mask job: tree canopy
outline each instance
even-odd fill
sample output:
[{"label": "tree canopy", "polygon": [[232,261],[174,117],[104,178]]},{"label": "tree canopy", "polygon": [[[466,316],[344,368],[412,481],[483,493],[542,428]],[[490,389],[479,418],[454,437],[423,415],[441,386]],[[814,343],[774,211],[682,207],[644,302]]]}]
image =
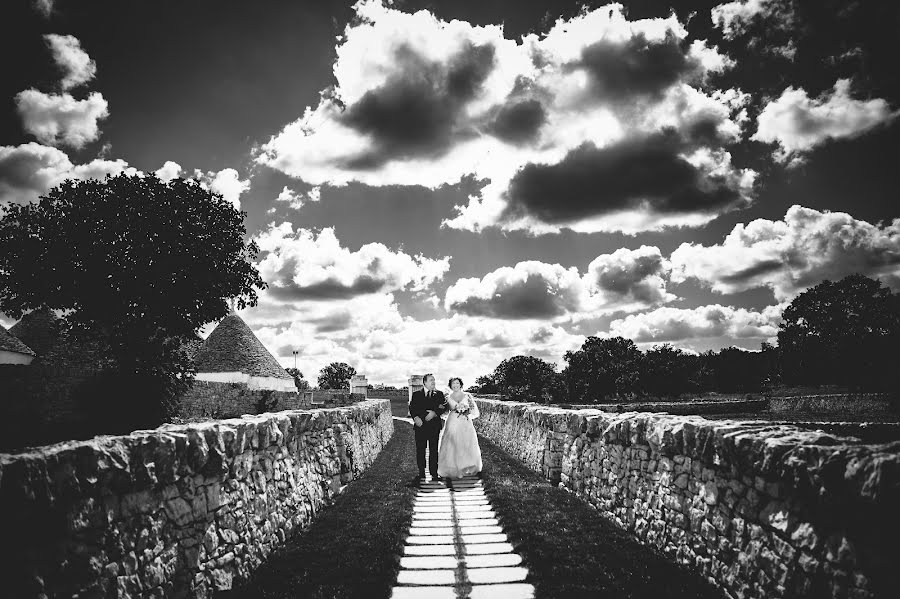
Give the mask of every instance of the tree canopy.
[{"label": "tree canopy", "polygon": [[[563,393],[563,386],[555,365],[532,356],[518,355],[504,360],[497,366],[489,380],[501,394],[510,399],[529,401],[543,401],[548,402],[554,399],[558,400]],[[487,383],[481,377],[476,381]]]},{"label": "tree canopy", "polygon": [[320,370],[318,377],[317,384],[320,389],[349,389],[349,381],[356,373],[355,368],[343,362],[333,362]]},{"label": "tree canopy", "polygon": [[782,361],[781,368],[786,381],[793,384],[817,384],[830,383],[856,388],[886,387],[896,380],[894,360],[900,337],[900,294],[896,294],[876,280],[855,273],[836,282],[826,280],[798,295],[783,312],[778,341]]},{"label": "tree canopy", "polygon": [[161,384],[165,394],[173,393],[190,379],[191,364],[181,346],[204,325],[228,315],[230,299],[235,299],[238,309],[257,304],[256,290],[266,287],[253,261],[259,249],[255,242],[245,242],[244,212],[197,182],[179,179],[164,182],[154,175],[120,175],[103,180],[65,181],[34,203],[11,206],[0,221],[0,309],[16,319],[26,311],[43,307],[63,310],[65,327],[81,338],[100,339],[109,346],[110,367],[122,376],[140,375]]}]

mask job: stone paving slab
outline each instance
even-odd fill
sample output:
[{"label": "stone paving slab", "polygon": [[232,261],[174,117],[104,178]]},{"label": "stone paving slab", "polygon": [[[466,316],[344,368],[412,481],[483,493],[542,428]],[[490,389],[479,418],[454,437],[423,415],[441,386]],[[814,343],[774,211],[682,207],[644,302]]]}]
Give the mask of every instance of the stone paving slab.
[{"label": "stone paving slab", "polygon": [[[479,585],[473,586],[469,595],[469,599],[532,599],[534,596],[534,587],[529,584],[519,583],[517,584]],[[425,599],[430,596],[421,595]]]},{"label": "stone paving slab", "polygon": [[425,481],[420,487],[414,502],[412,522],[400,562],[401,568],[391,597],[398,599],[442,599],[446,598],[475,599],[526,599],[534,597],[534,586],[521,582],[527,579],[528,571],[506,536],[478,477],[444,481]]},{"label": "stone paving slab", "polygon": [[443,545],[408,545],[404,547],[404,555],[411,556],[431,556],[456,555],[456,548],[455,544],[445,544]]}]

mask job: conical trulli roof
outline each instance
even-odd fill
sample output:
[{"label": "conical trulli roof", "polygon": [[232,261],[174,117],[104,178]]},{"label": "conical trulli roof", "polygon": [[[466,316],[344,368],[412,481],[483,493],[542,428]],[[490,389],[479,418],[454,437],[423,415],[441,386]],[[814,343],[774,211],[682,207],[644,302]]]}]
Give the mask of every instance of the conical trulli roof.
[{"label": "conical trulli roof", "polygon": [[44,355],[60,342],[59,319],[53,311],[48,308],[41,308],[27,313],[14,325],[9,329],[9,333],[14,335],[39,355]]},{"label": "conical trulli roof", "polygon": [[233,312],[222,320],[210,334],[194,358],[194,364],[197,372],[239,372],[258,377],[275,377],[293,381],[293,379],[263,345],[237,313]]},{"label": "conical trulli roof", "polygon": [[10,333],[3,325],[0,325],[0,351],[8,351],[32,356],[36,355],[34,351],[18,338]]}]

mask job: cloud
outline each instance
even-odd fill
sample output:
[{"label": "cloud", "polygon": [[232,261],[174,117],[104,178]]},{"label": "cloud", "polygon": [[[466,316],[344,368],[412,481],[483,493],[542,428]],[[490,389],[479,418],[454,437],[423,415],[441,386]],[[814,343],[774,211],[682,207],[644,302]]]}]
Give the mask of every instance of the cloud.
[{"label": "cloud", "polygon": [[666,287],[671,267],[670,262],[662,257],[659,248],[652,246],[642,246],[636,250],[621,248],[610,254],[600,255],[591,262],[584,278],[589,293],[595,297],[599,306],[620,310],[638,310],[675,300],[676,296],[666,291]]},{"label": "cloud", "polygon": [[[95,77],[97,68],[96,64],[82,48],[79,40],[72,35],[45,34],[44,38],[51,51],[54,60],[63,73],[61,84],[62,90],[68,90],[86,83]],[[40,2],[36,5],[47,8],[44,12],[48,17],[53,8],[53,2],[48,1]]]},{"label": "cloud", "polygon": [[[334,71],[337,85],[322,92],[318,105],[284,128],[259,149],[255,160],[313,185],[344,185],[354,181],[373,186],[420,185],[432,189],[470,177],[485,184],[444,226],[473,230],[489,227],[547,233],[567,227],[578,231],[657,230],[667,226],[696,226],[749,201],[754,172],[733,166],[725,145],[740,137],[738,114],[726,90],[708,94],[703,90],[709,74],[727,69],[732,61],[700,39],[685,45],[687,31],[675,17],[629,21],[618,3],[557,22],[546,35],[529,34],[518,41],[504,38],[502,26],[475,26],[463,21],[442,21],[426,10],[407,14],[374,0],[363,0],[354,6],[358,16],[340,36]],[[575,159],[593,148],[598,160],[632,150],[656,141],[671,129],[690,142],[671,146],[665,165],[691,165],[678,180],[683,194],[696,198],[676,211],[664,209],[671,202],[619,178],[629,176],[630,170],[609,171],[601,186],[575,195],[557,194],[558,211],[520,209],[536,205],[523,182],[540,184],[540,174],[567,170]],[[604,198],[585,199],[608,188],[627,188],[606,208]],[[586,204],[602,205],[600,210],[585,209]]]},{"label": "cloud", "polygon": [[875,127],[894,119],[898,113],[892,110],[884,99],[859,100],[853,99],[850,94],[850,80],[842,79],[836,82],[831,93],[824,93],[819,98],[810,99],[805,90],[788,87],[779,98],[767,104],[757,118],[758,129],[751,139],[764,142],[778,144],[773,156],[780,161],[797,160],[806,152],[830,139],[854,138]]},{"label": "cloud", "polygon": [[182,168],[179,164],[172,161],[166,161],[162,167],[154,172],[163,182],[168,182],[181,176]]},{"label": "cloud", "polygon": [[250,180],[241,180],[237,171],[232,168],[226,168],[219,171],[210,171],[204,172],[198,169],[195,170],[194,177],[199,180],[204,187],[209,189],[214,192],[222,195],[224,199],[233,204],[238,211],[241,207],[240,198],[241,194],[250,188]]},{"label": "cloud", "polygon": [[585,274],[581,275],[575,267],[566,268],[558,264],[548,264],[537,261],[520,262],[513,267],[502,267],[487,274],[481,278],[461,278],[446,291],[444,306],[450,312],[496,319],[580,320],[612,312],[641,310],[674,300],[675,296],[665,291],[670,267],[669,262],[662,257],[658,248],[650,246],[642,246],[636,250],[622,248],[611,254],[600,255],[591,262]]},{"label": "cloud", "polygon": [[58,149],[33,142],[16,146],[0,146],[0,205],[7,203],[25,204],[33,201],[66,179],[84,180],[93,178],[102,179],[108,174],[115,175],[121,172],[134,175],[139,172],[123,160],[95,159],[88,163],[77,165],[73,164],[66,153]]},{"label": "cloud", "polygon": [[67,93],[59,95],[47,94],[31,88],[18,93],[15,98],[18,112],[22,120],[24,130],[37,138],[41,143],[56,146],[64,145],[78,149],[98,138],[100,133],[97,121],[105,118],[109,115],[107,102],[99,92],[93,92],[85,100],[77,100]]},{"label": "cloud", "polygon": [[564,69],[582,68],[589,76],[591,90],[599,99],[625,102],[644,97],[661,99],[664,91],[680,81],[702,76],[704,70],[702,64],[696,57],[685,53],[680,46],[680,39],[673,30],[669,28],[662,39],[650,39],[642,32],[638,32],[623,42],[619,40],[601,39],[582,49],[580,59],[576,62],[565,64]]},{"label": "cloud", "polygon": [[738,223],[719,245],[706,246],[685,242],[671,254],[673,267],[672,280],[678,282],[688,279],[695,279],[719,293],[732,293],[760,287],[770,287],[779,301],[787,301],[800,292],[826,279],[837,280],[855,272],[884,280],[891,287],[900,288],[900,218],[889,224],[874,225],[840,212],[821,212],[794,204],[787,212],[783,220],[776,221],[757,219],[746,225]]},{"label": "cloud", "polygon": [[549,224],[568,224],[572,227],[608,216],[643,215],[639,224],[619,224],[618,228],[626,231],[678,224],[682,216],[689,218],[714,216],[731,208],[745,204],[750,181],[727,169],[718,171],[707,169],[703,162],[692,163],[684,153],[688,145],[673,131],[640,139],[630,139],[601,148],[586,144],[570,152],[555,165],[527,164],[510,181],[506,196],[508,204],[501,219],[513,221],[530,218]]},{"label": "cloud", "polygon": [[276,198],[276,201],[287,202],[292,209],[299,209],[308,202],[316,202],[320,201],[321,193],[321,189],[318,185],[312,188],[304,195],[295,191],[284,185],[283,189]]},{"label": "cloud", "polygon": [[446,291],[445,309],[473,316],[483,316],[506,319],[550,319],[581,310],[586,299],[581,278],[576,268],[572,267],[567,269],[557,264],[547,264],[536,261],[519,262],[513,267],[503,267],[485,275],[482,279],[472,278],[460,279]]},{"label": "cloud", "polygon": [[614,320],[609,326],[609,336],[621,336],[639,343],[675,342],[701,338],[728,337],[734,339],[770,339],[776,336],[783,306],[778,305],[765,307],[761,312],[715,304],[689,309],[661,307],[650,312],[629,315],[622,319]]},{"label": "cloud", "polygon": [[317,233],[302,228],[294,232],[291,223],[285,222],[278,226],[272,225],[255,238],[262,252],[266,253],[259,266],[263,279],[270,283],[269,293],[281,301],[347,299],[362,295],[391,292],[402,289],[422,291],[441,279],[449,267],[449,257],[431,259],[420,256],[413,257],[401,251],[394,252],[380,243],[365,244],[356,253],[341,246],[332,227]]},{"label": "cloud", "polygon": [[54,9],[55,0],[34,0],[33,5],[35,9],[39,12],[45,17],[49,18],[52,13],[53,13]]},{"label": "cloud", "polygon": [[771,21],[775,25],[782,29],[790,29],[796,21],[795,8],[793,0],[739,0],[715,6],[711,10],[711,17],[713,25],[721,29],[725,38],[731,40],[746,33],[751,24],[763,20]]}]

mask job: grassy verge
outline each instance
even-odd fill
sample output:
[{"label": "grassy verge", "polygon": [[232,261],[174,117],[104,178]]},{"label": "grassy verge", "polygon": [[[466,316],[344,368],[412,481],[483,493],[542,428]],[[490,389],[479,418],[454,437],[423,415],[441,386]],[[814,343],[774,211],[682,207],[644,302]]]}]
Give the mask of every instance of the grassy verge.
[{"label": "grassy verge", "polygon": [[535,585],[537,598],[580,597],[653,598],[723,598],[723,594],[694,573],[671,562],[657,552],[640,544],[629,534],[603,519],[595,509],[582,500],[563,490],[553,487],[540,475],[524,467],[490,442],[480,437],[484,468],[483,477],[485,488],[509,538],[523,558],[530,572],[528,581]]},{"label": "grassy verge", "polygon": [[389,597],[399,569],[399,559],[412,516],[412,505],[416,490],[414,478],[416,471],[412,426],[395,420],[395,433],[373,464],[358,480],[351,482],[333,504],[319,513],[309,528],[291,539],[256,571],[247,585],[222,595],[231,599],[266,598],[368,598]]}]

